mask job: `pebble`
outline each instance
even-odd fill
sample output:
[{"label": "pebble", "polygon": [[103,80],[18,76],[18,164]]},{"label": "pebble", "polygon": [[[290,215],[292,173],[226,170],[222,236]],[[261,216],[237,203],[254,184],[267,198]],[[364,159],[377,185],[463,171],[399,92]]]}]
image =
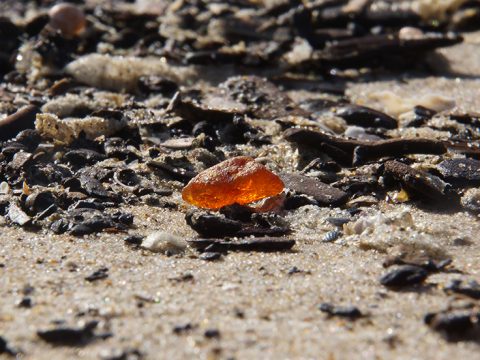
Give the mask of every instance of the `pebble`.
[{"label": "pebble", "polygon": [[185,323],[187,324],[183,324],[175,325],[172,330],[174,334],[179,335],[189,332],[197,327],[197,325],[190,323]]},{"label": "pebble", "polygon": [[23,297],[17,304],[18,307],[21,308],[31,308],[33,306],[32,301],[33,300],[29,297]]},{"label": "pebble", "polygon": [[211,339],[216,338],[220,338],[221,335],[219,330],[217,329],[207,329],[206,331],[205,329],[204,335],[206,338]]},{"label": "pebble", "polygon": [[168,232],[160,231],[156,231],[147,236],[142,242],[141,247],[150,251],[170,255],[180,254],[185,252],[187,248],[187,242],[181,237]]},{"label": "pebble", "polygon": [[140,235],[129,235],[124,239],[125,243],[130,245],[139,246],[141,245],[145,237]]},{"label": "pebble", "polygon": [[72,4],[65,3],[61,3],[54,6],[49,10],[50,24],[53,28],[60,30],[63,36],[70,37],[75,36],[79,34],[84,31],[86,24],[85,14],[83,12],[80,8]]},{"label": "pebble", "polygon": [[198,257],[201,259],[207,261],[214,261],[220,259],[222,255],[220,252],[204,252]]},{"label": "pebble", "polygon": [[357,307],[353,306],[338,306],[328,303],[323,303],[319,305],[319,310],[326,313],[330,316],[335,316],[347,318],[354,320],[363,316],[361,312]]}]

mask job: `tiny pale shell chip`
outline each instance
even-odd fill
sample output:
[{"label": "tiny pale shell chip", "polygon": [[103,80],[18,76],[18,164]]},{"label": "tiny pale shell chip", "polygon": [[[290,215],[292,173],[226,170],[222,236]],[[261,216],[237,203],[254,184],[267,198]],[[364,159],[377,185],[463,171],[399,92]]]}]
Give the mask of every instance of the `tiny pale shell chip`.
[{"label": "tiny pale shell chip", "polygon": [[424,35],[423,31],[419,28],[406,26],[407,27],[402,27],[399,31],[398,35],[401,40],[421,39]]},{"label": "tiny pale shell chip", "polygon": [[12,191],[8,183],[7,182],[3,182],[1,183],[0,184],[0,194],[4,194],[5,195],[11,193]]},{"label": "tiny pale shell chip", "polygon": [[158,231],[152,233],[143,240],[142,245],[141,243],[142,248],[155,252],[173,254],[178,254],[182,253],[186,250],[187,246],[186,242],[183,238],[173,234],[166,232],[162,231]]}]

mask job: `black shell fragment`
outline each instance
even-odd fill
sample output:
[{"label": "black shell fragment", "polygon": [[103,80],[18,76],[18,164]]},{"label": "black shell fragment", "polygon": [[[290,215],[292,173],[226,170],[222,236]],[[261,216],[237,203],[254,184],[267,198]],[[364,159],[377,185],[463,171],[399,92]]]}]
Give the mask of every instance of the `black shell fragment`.
[{"label": "black shell fragment", "polygon": [[381,284],[387,287],[393,287],[391,288],[410,286],[419,284],[423,282],[428,276],[428,272],[424,269],[422,267],[410,265],[403,265],[383,275],[379,280]]},{"label": "black shell fragment", "polygon": [[463,159],[453,159],[445,160],[438,165],[438,169],[447,181],[462,183],[469,183],[476,184],[480,183],[480,161],[474,159],[467,158]]},{"label": "black shell fragment", "polygon": [[236,240],[208,239],[195,239],[187,240],[188,244],[200,251],[213,252],[240,251],[252,252],[250,251],[271,252],[290,250],[295,244],[295,240],[286,238],[270,237],[259,237],[257,238],[248,238]]},{"label": "black shell fragment", "polygon": [[94,331],[98,324],[98,321],[91,321],[81,328],[72,328],[62,327],[44,331],[37,331],[38,337],[44,341],[53,345],[60,346],[80,346],[85,345],[96,339],[105,339],[111,336],[111,334],[96,335]]}]

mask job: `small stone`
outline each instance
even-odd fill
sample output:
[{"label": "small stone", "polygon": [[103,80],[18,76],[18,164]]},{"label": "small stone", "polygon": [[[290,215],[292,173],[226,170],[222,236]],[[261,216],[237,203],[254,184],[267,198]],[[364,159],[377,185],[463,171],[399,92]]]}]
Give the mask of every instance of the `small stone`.
[{"label": "small stone", "polygon": [[204,332],[204,336],[209,339],[218,338],[220,338],[221,335],[219,330],[217,329],[208,329]]},{"label": "small stone", "polygon": [[158,231],[152,233],[145,238],[141,244],[142,248],[149,250],[153,252],[157,252],[166,254],[171,255],[180,254],[185,252],[187,247],[187,243],[182,237],[166,232],[162,231]]},{"label": "small stone", "polygon": [[32,299],[29,297],[24,297],[18,302],[17,306],[21,308],[31,308],[32,306]]},{"label": "small stone", "polygon": [[326,313],[330,316],[335,316],[348,318],[353,319],[353,320],[363,316],[361,312],[357,307],[353,306],[336,306],[332,304],[328,303],[321,303],[323,304],[319,305],[319,310]]},{"label": "small stone", "polygon": [[284,187],[283,183],[278,176],[274,174],[264,166],[256,162],[252,158],[240,156],[225,161],[210,168],[204,171],[191,180],[183,190],[182,194],[182,198],[186,201],[198,207],[216,210],[225,206],[236,203],[243,205],[257,201],[267,197],[275,196],[282,192]]},{"label": "small stone", "polygon": [[94,272],[90,275],[86,277],[85,278],[86,281],[91,282],[104,279],[108,277],[108,273],[109,269],[107,268],[100,268],[100,269]]},{"label": "small stone", "polygon": [[50,25],[54,28],[59,30],[63,35],[67,37],[71,37],[80,34],[84,29],[86,25],[86,21],[85,16],[82,10],[76,6],[68,3],[64,3],[62,4],[58,4],[51,8],[49,12],[50,21]]},{"label": "small stone", "polygon": [[173,333],[177,335],[181,335],[182,334],[187,333],[196,328],[197,326],[191,323],[187,323],[185,324],[175,325],[173,328]]},{"label": "small stone", "polygon": [[129,235],[124,239],[125,243],[129,244],[130,245],[140,246],[142,243],[144,239],[144,236],[138,235]]}]

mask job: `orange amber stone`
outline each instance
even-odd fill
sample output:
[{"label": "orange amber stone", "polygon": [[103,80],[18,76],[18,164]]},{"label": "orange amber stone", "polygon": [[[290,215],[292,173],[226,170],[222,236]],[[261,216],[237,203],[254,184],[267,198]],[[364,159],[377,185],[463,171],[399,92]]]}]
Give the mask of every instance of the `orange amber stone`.
[{"label": "orange amber stone", "polygon": [[248,157],[240,156],[222,162],[200,173],[187,184],[182,193],[182,198],[186,201],[198,207],[210,209],[218,209],[222,207],[236,203],[243,205],[268,197],[276,195],[283,191],[284,185],[281,179],[262,165],[256,162],[252,158]]}]

